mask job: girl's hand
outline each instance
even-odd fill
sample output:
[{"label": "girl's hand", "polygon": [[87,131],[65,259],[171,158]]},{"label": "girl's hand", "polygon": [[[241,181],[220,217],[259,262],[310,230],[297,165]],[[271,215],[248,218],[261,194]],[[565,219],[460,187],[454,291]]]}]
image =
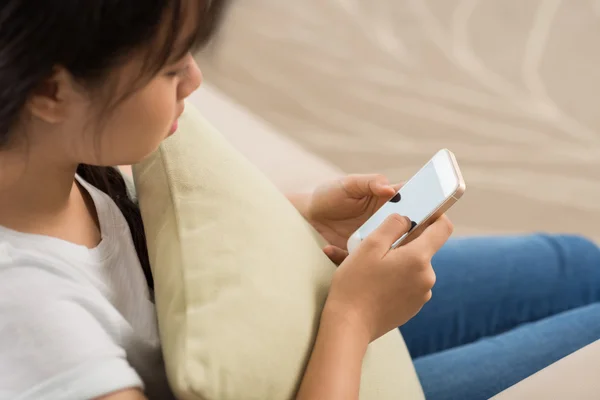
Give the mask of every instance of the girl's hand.
[{"label": "girl's hand", "polygon": [[431,263],[432,256],[441,248],[451,235],[453,228],[448,218],[443,216],[424,230],[422,234],[407,244],[396,249],[390,250],[391,245],[411,228],[411,223],[408,218],[393,214],[375,231],[367,237],[351,255],[343,262],[335,273],[322,317],[342,321],[366,336],[371,341],[402,325],[418,313],[422,307],[431,297],[436,278]]},{"label": "girl's hand", "polygon": [[384,204],[401,188],[402,184],[390,185],[388,179],[381,175],[350,175],[335,182],[321,186],[311,196],[308,203],[306,213],[307,219],[327,241],[330,245],[324,249],[325,253],[338,265],[347,257],[347,242],[351,234],[361,226]]},{"label": "girl's hand", "polygon": [[447,218],[442,217],[425,229],[419,237],[397,249],[390,250],[390,246],[412,227],[409,218],[393,215],[386,220],[377,230],[367,237],[336,271],[321,318],[319,329],[315,344],[297,396],[297,400],[312,399],[358,399],[360,390],[361,368],[369,343],[406,322],[415,315],[431,297],[431,290],[435,282],[435,275],[430,263],[433,255],[447,241],[453,227]]}]

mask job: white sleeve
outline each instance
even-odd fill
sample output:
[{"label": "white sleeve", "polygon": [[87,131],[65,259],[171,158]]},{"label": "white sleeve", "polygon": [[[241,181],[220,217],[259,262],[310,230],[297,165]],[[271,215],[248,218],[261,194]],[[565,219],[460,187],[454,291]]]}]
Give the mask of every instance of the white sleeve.
[{"label": "white sleeve", "polygon": [[143,386],[141,379],[127,362],[125,351],[115,343],[92,313],[80,302],[46,293],[34,293],[31,289],[8,286],[3,282],[0,293],[0,400],[27,400],[32,399],[65,400],[92,399],[123,389]]}]

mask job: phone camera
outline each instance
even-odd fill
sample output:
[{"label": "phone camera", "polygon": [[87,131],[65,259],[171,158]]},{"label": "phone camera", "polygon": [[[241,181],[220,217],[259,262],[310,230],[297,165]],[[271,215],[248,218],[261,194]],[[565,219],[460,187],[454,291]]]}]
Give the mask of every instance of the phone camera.
[{"label": "phone camera", "polygon": [[399,193],[397,193],[390,201],[390,202],[395,203],[396,203],[400,202],[401,198],[401,194]]}]

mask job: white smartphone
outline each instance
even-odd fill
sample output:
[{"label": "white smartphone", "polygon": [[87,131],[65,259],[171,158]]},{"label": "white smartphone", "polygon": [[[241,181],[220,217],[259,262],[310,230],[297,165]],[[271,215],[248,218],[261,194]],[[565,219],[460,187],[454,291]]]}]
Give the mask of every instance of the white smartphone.
[{"label": "white smartphone", "polygon": [[349,238],[347,246],[350,253],[390,215],[396,213],[410,218],[412,222],[412,227],[410,231],[401,237],[391,247],[396,248],[408,240],[411,235],[418,235],[419,228],[424,228],[448,210],[465,192],[466,186],[454,155],[447,148],[436,153],[432,159],[423,167],[387,202]]}]

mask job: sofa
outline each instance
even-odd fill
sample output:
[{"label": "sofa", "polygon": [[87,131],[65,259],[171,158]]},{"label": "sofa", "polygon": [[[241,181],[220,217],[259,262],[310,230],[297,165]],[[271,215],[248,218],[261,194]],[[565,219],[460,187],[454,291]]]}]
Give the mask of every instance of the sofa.
[{"label": "sofa", "polygon": [[[456,152],[469,185],[469,194],[450,212],[459,235],[541,231],[582,233],[600,242],[600,117],[595,100],[600,79],[600,54],[596,49],[600,34],[597,23],[599,9],[596,2],[524,1],[487,0],[481,1],[385,0],[374,2],[335,0],[308,0],[297,2],[270,0],[235,1],[214,44],[198,58],[207,83],[191,99],[217,128],[283,191],[308,191],[322,181],[351,172],[381,172],[398,181],[409,177],[442,145]],[[600,341],[564,359],[499,395],[497,399],[600,399],[600,382],[597,370],[600,363]],[[556,222],[555,215],[562,216],[560,227]]]},{"label": "sofa", "polygon": [[[241,152],[256,165],[284,192],[296,191],[301,192],[310,191],[321,182],[341,176],[343,172],[330,163],[313,154],[279,133],[270,125],[227,96],[209,83],[205,83],[202,88],[191,96],[190,102],[200,109],[205,117]],[[494,399],[503,400],[562,399],[574,399],[583,400],[600,398],[600,382],[597,378],[600,364],[600,340],[571,355],[498,395]]]}]

